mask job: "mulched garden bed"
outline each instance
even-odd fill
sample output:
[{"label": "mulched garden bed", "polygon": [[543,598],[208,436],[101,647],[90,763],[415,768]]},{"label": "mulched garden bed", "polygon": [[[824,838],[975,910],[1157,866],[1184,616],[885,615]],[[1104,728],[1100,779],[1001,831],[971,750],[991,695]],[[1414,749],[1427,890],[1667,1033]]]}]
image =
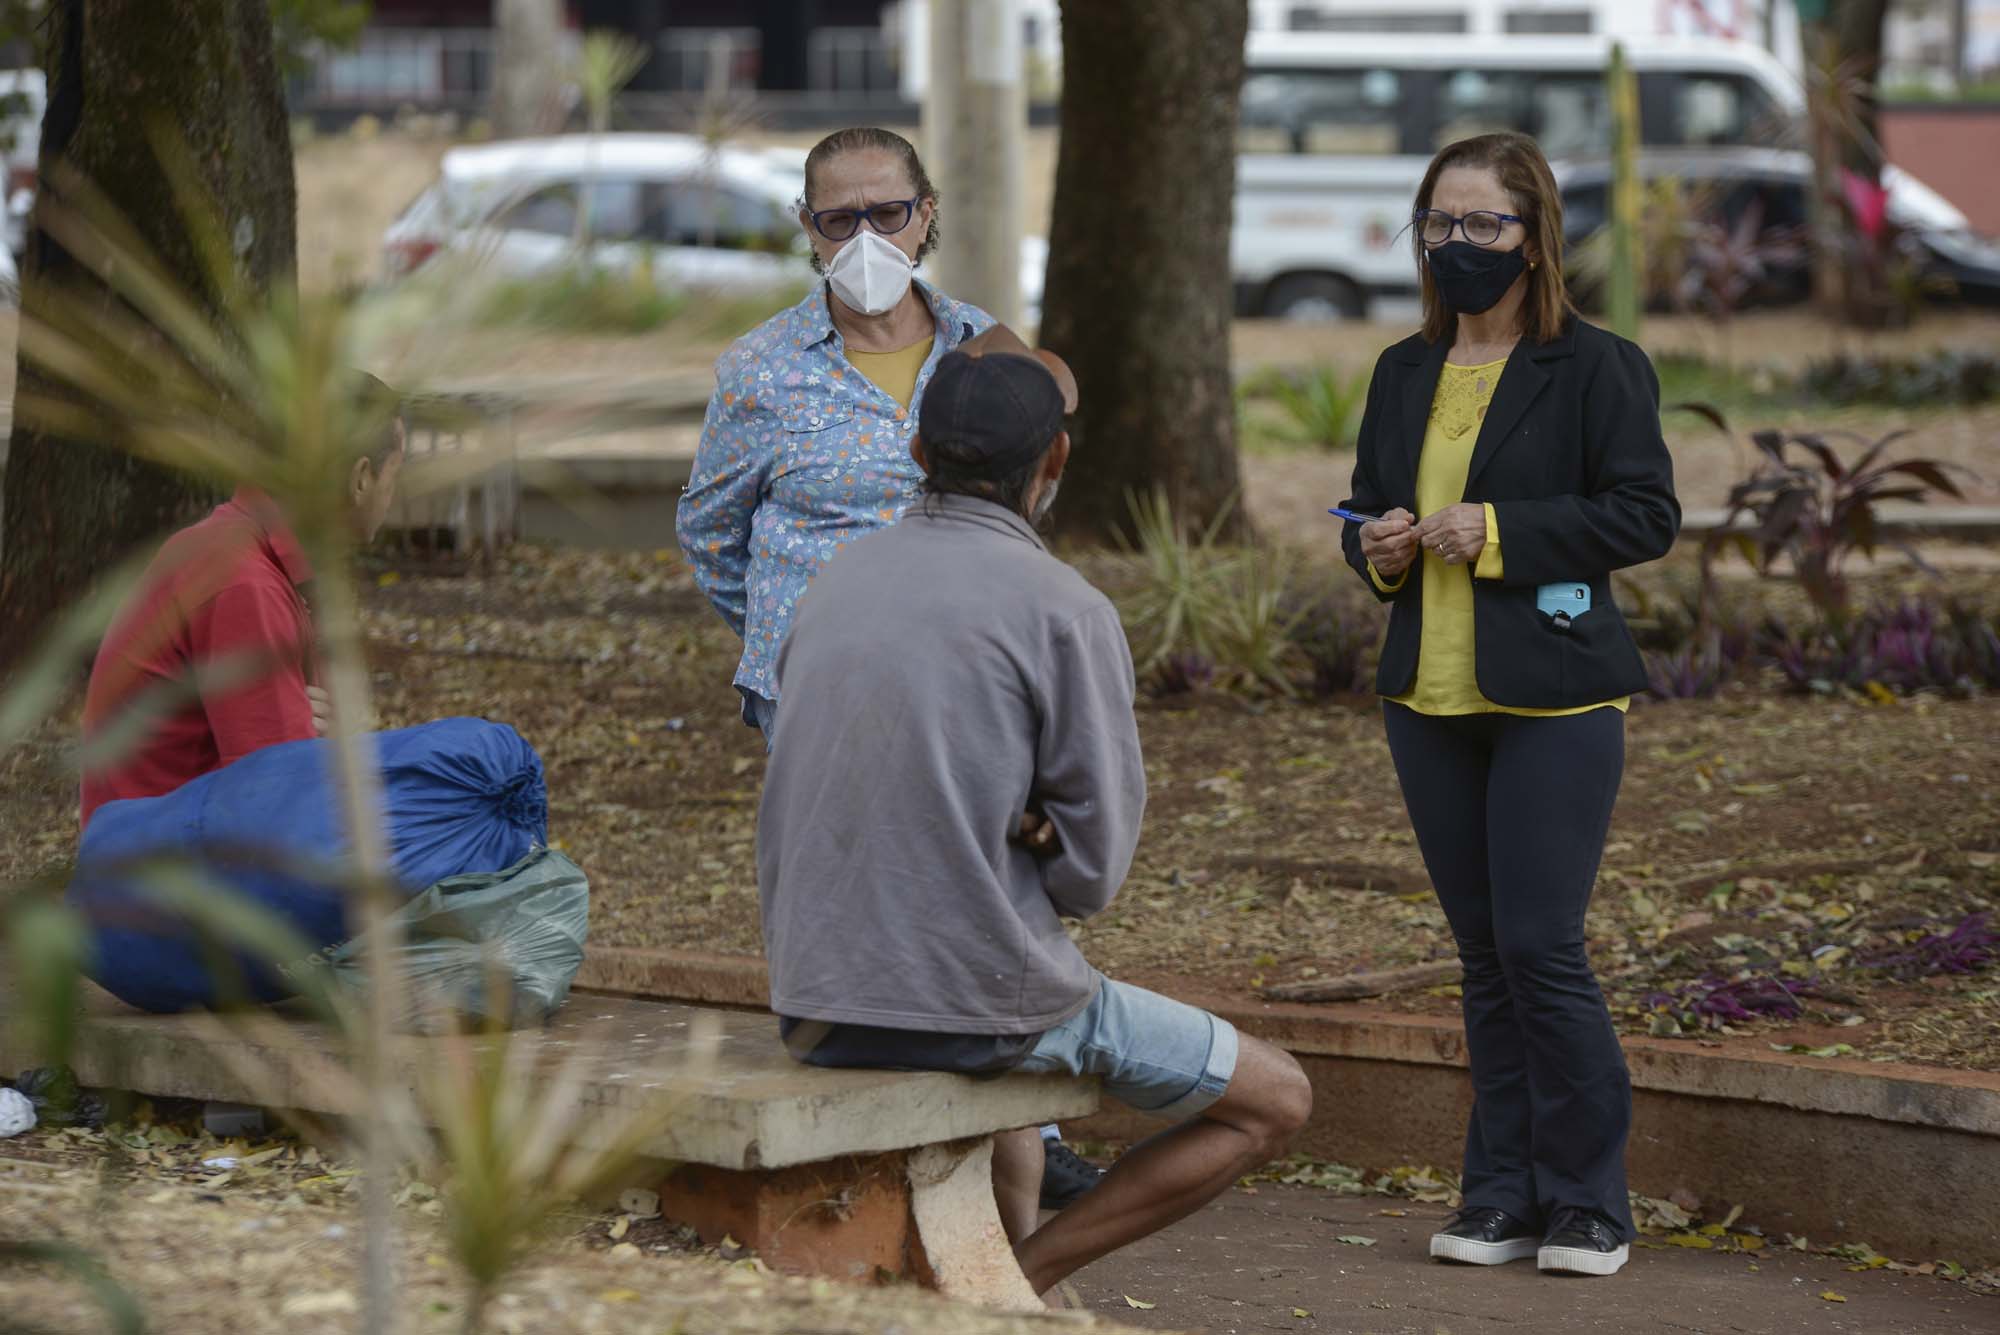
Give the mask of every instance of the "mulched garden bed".
[{"label": "mulched garden bed", "polygon": [[[2000,990],[1992,930],[2000,921],[2000,700],[1797,698],[1761,688],[1729,687],[1717,700],[1637,704],[1629,717],[1626,777],[1587,931],[1618,1022],[1629,1033],[1765,1033],[1768,1041],[1879,1058],[2000,1071]],[[758,953],[754,836],[764,754],[729,688],[737,642],[699,600],[675,552],[599,555],[521,548],[487,578],[379,569],[370,576],[367,629],[383,726],[469,713],[512,722],[540,751],[548,767],[554,836],[592,875],[594,943]],[[1372,703],[1246,699],[1216,692],[1141,703],[1150,792],[1144,837],[1131,878],[1113,909],[1075,930],[1084,950],[1107,972],[1230,992],[1449,957],[1452,943],[1422,870]],[[16,836],[0,849],[0,876],[20,876],[65,860],[74,848],[74,789],[58,767],[67,737],[55,726],[0,761],[0,817]],[[1412,1012],[1456,1012],[1450,986],[1383,1002]],[[1085,568],[1108,584],[1119,578],[1116,560],[1096,557]]]}]

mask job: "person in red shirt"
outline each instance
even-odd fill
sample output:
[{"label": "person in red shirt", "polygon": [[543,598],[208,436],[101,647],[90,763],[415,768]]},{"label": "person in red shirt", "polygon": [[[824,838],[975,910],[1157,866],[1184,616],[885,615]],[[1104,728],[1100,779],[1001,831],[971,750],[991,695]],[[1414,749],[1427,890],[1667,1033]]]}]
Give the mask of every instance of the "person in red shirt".
[{"label": "person in red shirt", "polygon": [[[313,682],[313,629],[306,591],[313,574],[303,551],[271,498],[244,487],[208,517],[168,538],[102,641],[91,672],[81,724],[85,745],[104,739],[111,755],[84,770],[81,791],[81,826],[106,802],[161,795],[263,747],[325,734],[328,697]],[[398,410],[379,440],[356,459],[347,478],[348,498],[357,538],[371,540],[386,518],[404,455],[405,426]],[[391,390],[373,377],[358,373],[357,393],[365,400],[394,403]],[[133,724],[139,735],[120,741],[106,733]]]}]

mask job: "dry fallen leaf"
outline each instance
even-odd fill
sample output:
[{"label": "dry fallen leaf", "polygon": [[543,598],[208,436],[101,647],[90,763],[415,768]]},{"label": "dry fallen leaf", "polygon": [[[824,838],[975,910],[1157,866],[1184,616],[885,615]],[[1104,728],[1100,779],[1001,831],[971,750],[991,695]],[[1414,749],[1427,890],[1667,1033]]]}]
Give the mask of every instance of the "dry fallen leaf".
[{"label": "dry fallen leaf", "polygon": [[1299,1319],[1307,1319],[1311,1318],[1313,1314],[1311,1310],[1300,1307],[1294,1307],[1292,1310],[1293,1317]]},{"label": "dry fallen leaf", "polygon": [[623,1239],[629,1230],[632,1221],[630,1215],[619,1217],[608,1229],[608,1235],[611,1240],[616,1241]]},{"label": "dry fallen leaf", "polygon": [[1848,1300],[1837,1292],[1830,1290],[1820,1292],[1819,1297],[1823,1300],[1836,1303],[1844,1303]]},{"label": "dry fallen leaf", "polygon": [[286,1316],[301,1316],[355,1313],[359,1308],[353,1292],[342,1290],[336,1290],[293,1296],[281,1305],[280,1314]]},{"label": "dry fallen leaf", "polygon": [[660,1202],[658,1193],[653,1191],[641,1188],[630,1188],[621,1193],[619,1200],[620,1208],[636,1219],[648,1219],[658,1216]]},{"label": "dry fallen leaf", "polygon": [[1155,1303],[1134,1298],[1128,1294],[1123,1297],[1130,1308],[1141,1310],[1151,1310],[1157,1307]]}]

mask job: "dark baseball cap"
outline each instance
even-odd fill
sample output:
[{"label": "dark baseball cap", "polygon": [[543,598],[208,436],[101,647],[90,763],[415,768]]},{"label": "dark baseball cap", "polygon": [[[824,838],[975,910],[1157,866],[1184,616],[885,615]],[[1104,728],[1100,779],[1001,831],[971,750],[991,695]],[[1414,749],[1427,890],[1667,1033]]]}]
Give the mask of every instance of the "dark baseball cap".
[{"label": "dark baseball cap", "polygon": [[928,445],[950,447],[953,458],[952,472],[983,480],[1001,480],[1040,457],[1063,429],[1063,395],[1054,375],[1039,359],[998,352],[975,357],[956,350],[942,358],[924,394],[919,415],[919,436]]}]

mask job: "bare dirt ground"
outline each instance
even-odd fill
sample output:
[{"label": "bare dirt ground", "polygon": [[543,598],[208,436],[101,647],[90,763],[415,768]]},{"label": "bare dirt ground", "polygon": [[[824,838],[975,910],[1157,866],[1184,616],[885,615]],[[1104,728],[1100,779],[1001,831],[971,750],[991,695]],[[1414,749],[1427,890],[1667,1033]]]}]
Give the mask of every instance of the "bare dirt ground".
[{"label": "bare dirt ground", "polygon": [[[150,1330],[181,1335],[329,1335],[358,1328],[361,1225],[353,1167],[290,1138],[226,1143],[204,1135],[181,1104],[178,1119],[147,1119],[112,1131],[40,1128],[0,1144],[0,1244],[63,1244],[90,1258],[138,1303]],[[941,1335],[1018,1335],[1050,1329],[1046,1320],[985,1312],[909,1286],[872,1288],[779,1276],[739,1248],[711,1249],[657,1216],[642,1221],[579,1206],[555,1219],[538,1249],[490,1305],[484,1330],[496,1335],[654,1335],[669,1330],[714,1335],[873,1335],[894,1330]],[[464,1331],[466,1286],[452,1258],[435,1189],[414,1182],[401,1190],[395,1258],[401,1281],[401,1329],[414,1335]],[[0,1330],[82,1335],[115,1329],[73,1268],[0,1257]],[[1064,1328],[1107,1331],[1115,1325],[1075,1312]],[[232,1170],[203,1163],[225,1155],[240,1161]]]},{"label": "bare dirt ground", "polygon": [[[1070,1283],[1085,1309],[1053,1320],[1007,1316],[952,1304],[908,1286],[862,1287],[779,1276],[728,1242],[710,1248],[670,1221],[578,1205],[559,1213],[489,1308],[484,1329],[498,1335],[635,1335],[672,1330],[721,1335],[1013,1335],[1049,1330],[1362,1331],[1436,1335],[1437,1330],[1674,1331],[1963,1335],[1993,1329],[2000,1274],[1946,1258],[1889,1258],[1863,1242],[1786,1238],[1730,1211],[1728,1225],[1698,1226],[1672,1202],[1634,1198],[1641,1232],[1627,1270],[1614,1281],[1561,1283],[1524,1264],[1498,1269],[1440,1266],[1425,1259],[1426,1239],[1457,1201],[1428,1171],[1400,1171],[1371,1183],[1339,1165],[1296,1159],[1273,1164],[1189,1219],[1079,1272]],[[110,1130],[39,1128],[0,1144],[0,1246],[70,1247],[140,1306],[152,1329],[182,1335],[352,1331],[360,1309],[358,1179],[352,1161],[286,1134],[222,1141],[201,1131],[195,1105],[163,1100]],[[408,1179],[399,1185],[395,1247],[405,1331],[425,1335],[465,1330],[467,1289],[453,1256],[440,1184]],[[76,1268],[7,1257],[0,1329],[82,1335],[115,1328]]]},{"label": "bare dirt ground", "polygon": [[[1953,476],[1969,505],[2000,506],[2000,404],[1945,413],[1855,408],[1832,413],[1795,410],[1778,417],[1752,417],[1739,424],[1742,430],[1770,427],[1840,433],[1830,440],[1837,453],[1850,460],[1859,454],[1863,443],[1899,429],[1912,433],[1895,447],[1896,457],[1928,457],[1960,466]],[[1354,452],[1293,450],[1243,452],[1241,466],[1245,502],[1265,532],[1293,544],[1327,546],[1339,538],[1325,509],[1350,495]],[[1691,414],[1665,414],[1665,435],[1674,460],[1676,489],[1685,510],[1723,507],[1731,487],[1749,475],[1755,460],[1746,439],[1730,440]],[[1941,508],[1955,504],[1950,498],[1938,497]]]},{"label": "bare dirt ground", "polygon": [[[1902,981],[1872,963],[2000,903],[2000,700],[1920,698],[1884,704],[1778,696],[1771,688],[1734,688],[1716,701],[1637,705],[1628,719],[1627,772],[1588,929],[1592,953],[1623,1027],[1645,1032],[1650,994],[1745,968],[1816,988],[1798,1041],[1846,1043],[1862,1054],[2000,1071],[2000,981],[1990,968]],[[675,552],[599,555],[522,548],[488,579],[383,569],[368,590],[367,632],[383,726],[467,713],[511,722],[538,748],[548,768],[553,832],[592,877],[594,943],[757,954],[760,948],[753,838],[765,756],[728,686],[738,644],[697,595]],[[1246,996],[1258,985],[1447,958],[1453,945],[1423,872],[1372,704],[1246,700],[1221,694],[1143,703],[1139,716],[1151,793],[1137,863],[1116,905],[1075,932],[1087,955],[1112,975]],[[0,760],[0,825],[25,834],[0,847],[0,877],[64,862],[75,848],[74,782],[64,769],[70,718]],[[1405,1009],[1451,1014],[1457,1003],[1447,989],[1392,999]],[[1093,556],[1083,568],[1111,588],[1128,576],[1118,561]],[[1957,592],[1994,597],[1991,573],[1955,576]]]},{"label": "bare dirt ground", "polygon": [[[2000,978],[1992,969],[1898,979],[1875,962],[1976,912],[2000,913],[2000,701],[1810,701],[1739,688],[1710,703],[1639,706],[1629,719],[1627,776],[1587,934],[1618,1023],[1630,1033],[1649,1027],[1648,995],[1745,966],[1811,989],[1797,1024],[1750,1023],[1690,1041],[1849,1047],[1862,1056],[2000,1071]],[[595,942],[758,953],[753,831],[765,757],[726,687],[737,649],[670,552],[606,556],[520,548],[489,578],[371,565],[366,630],[383,726],[467,713],[513,722],[544,755],[554,807],[552,832],[592,875]],[[1207,696],[1141,707],[1152,797],[1138,863],[1118,905],[1075,933],[1100,968],[1157,985],[1249,995],[1257,986],[1446,957],[1452,947],[1414,848],[1372,707]],[[165,1331],[351,1330],[358,1227],[344,1177],[292,1146],[251,1174],[202,1167],[224,1149],[173,1131],[114,1149],[100,1133],[38,1131],[0,1147],[0,1242],[62,1239],[103,1255]],[[1547,1330],[1645,1328],[1608,1309],[1528,1289],[1533,1276],[1508,1273],[1504,1291],[1409,1261],[1430,1216],[1263,1186],[1077,1281],[1093,1309],[1141,1323],[1235,1329],[1476,1329],[1501,1292]],[[583,1211],[565,1219],[493,1310],[496,1331],[932,1332],[998,1335],[1030,1324],[954,1308],[909,1290],[859,1291],[772,1277],[750,1259],[725,1260],[658,1226],[611,1239],[616,1219]],[[1755,1302],[1779,1303],[1783,1319],[1754,1329],[1966,1331],[1989,1328],[1992,1302],[1908,1272],[1832,1273],[1837,1262],[1680,1249],[1637,1262],[1674,1293],[1646,1310],[1664,1328],[1738,1329]],[[310,287],[370,274],[383,227],[430,178],[445,142],[387,136],[306,144],[300,154],[302,269]],[[0,761],[0,880],[62,867],[75,845],[74,708]],[[467,374],[595,374],[644,380],[715,355],[672,328],[634,339],[495,335],[459,350]],[[1294,451],[1245,455],[1247,503],[1261,530],[1333,561],[1323,505],[1343,495],[1351,458]],[[1649,321],[1647,346],[1787,366],[1860,344],[1800,314],[1750,315],[1722,338],[1700,322]],[[1239,368],[1332,364],[1360,371],[1405,329],[1387,325],[1313,329],[1248,322],[1233,332]],[[457,1330],[464,1300],[433,1207],[418,1191],[407,1200],[401,1254],[416,1331]],[[1913,425],[1912,450],[1955,460],[1991,477],[2000,413],[1859,413],[1840,420],[1865,434]],[[101,1330],[102,1316],[72,1276],[40,1263],[7,1272],[0,1326]],[[1744,457],[1704,427],[1669,424],[1688,504],[1716,504]],[[1867,348],[1992,347],[1995,323],[1947,315]],[[1997,595],[1989,552],[1954,563],[1956,589],[1991,603]],[[1457,1009],[1449,987],[1385,1003],[1430,1014]],[[0,314],[0,392],[12,376],[15,320]],[[1124,577],[1115,561],[1089,557],[1084,568],[1111,587]],[[1381,1239],[1381,1253],[1322,1237],[1345,1231]],[[1880,573],[1878,592],[1909,586],[1902,573]]]}]

